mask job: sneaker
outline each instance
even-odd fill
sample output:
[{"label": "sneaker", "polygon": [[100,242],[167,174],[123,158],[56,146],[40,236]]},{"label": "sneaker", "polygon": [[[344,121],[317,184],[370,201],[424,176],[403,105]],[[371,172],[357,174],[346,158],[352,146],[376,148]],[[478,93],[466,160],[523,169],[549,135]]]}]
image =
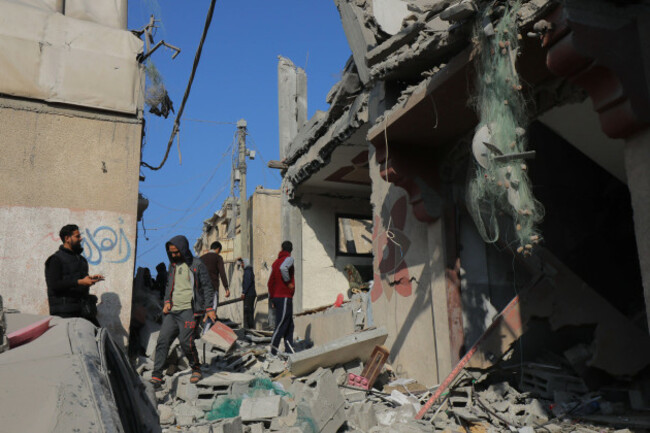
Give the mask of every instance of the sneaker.
[{"label": "sneaker", "polygon": [[202,374],[201,371],[197,370],[193,371],[189,382],[194,384],[198,382],[202,378]]},{"label": "sneaker", "polygon": [[153,384],[155,388],[158,388],[162,386],[163,382],[162,378],[156,377],[157,376],[152,376],[149,382]]}]

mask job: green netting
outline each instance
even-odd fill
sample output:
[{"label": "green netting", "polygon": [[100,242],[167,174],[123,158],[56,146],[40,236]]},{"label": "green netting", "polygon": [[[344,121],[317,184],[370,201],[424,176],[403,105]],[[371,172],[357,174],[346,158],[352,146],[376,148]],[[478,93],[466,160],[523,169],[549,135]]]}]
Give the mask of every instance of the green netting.
[{"label": "green netting", "polygon": [[242,402],[242,398],[226,398],[222,400],[217,399],[213,405],[212,409],[206,413],[206,420],[215,420],[220,419],[238,417],[240,408]]},{"label": "green netting", "polygon": [[[515,65],[519,47],[518,31],[516,19],[520,4],[519,0],[506,3],[503,15],[494,27],[495,33],[489,37],[484,30],[483,25],[477,26],[475,35],[479,45],[476,106],[480,119],[472,145],[473,152],[477,162],[475,177],[469,182],[466,196],[468,208],[485,242],[494,242],[499,239],[498,213],[502,211],[510,213],[513,217],[519,245],[517,252],[528,254],[541,237],[535,225],[543,218],[543,206],[535,200],[527,173],[527,165],[521,154],[527,150],[525,127],[527,123],[526,106],[519,77]],[[483,10],[481,23],[486,23],[494,13],[490,6]]]},{"label": "green netting", "polygon": [[219,397],[214,402],[211,410],[206,413],[206,420],[214,420],[226,418],[230,418],[238,416],[242,401],[246,398],[267,396],[273,394],[281,396],[287,396],[292,397],[291,394],[285,391],[277,384],[267,378],[255,378],[240,393],[240,395],[232,395],[228,397]]},{"label": "green netting", "polygon": [[256,394],[260,391],[271,391],[274,395],[287,396],[291,397],[291,394],[283,390],[279,385],[268,378],[255,378],[249,385],[249,392],[252,394]]}]

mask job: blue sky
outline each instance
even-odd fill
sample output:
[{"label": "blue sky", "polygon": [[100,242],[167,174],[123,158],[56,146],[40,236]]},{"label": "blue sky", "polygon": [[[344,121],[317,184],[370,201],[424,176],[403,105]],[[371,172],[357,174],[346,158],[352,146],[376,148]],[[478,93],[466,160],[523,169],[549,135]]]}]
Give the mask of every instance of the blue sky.
[{"label": "blue sky", "polygon": [[[334,2],[330,0],[237,1],[233,0],[219,0],[216,4],[213,20],[205,43],[200,63],[183,116],[180,135],[181,165],[175,143],[165,167],[155,172],[143,167],[141,172],[147,179],[140,183],[140,191],[151,201],[143,219],[148,241],[139,222],[136,266],[148,267],[153,271],[157,263],[167,260],[163,244],[174,235],[184,234],[192,244],[201,233],[202,222],[218,210],[229,193],[230,156],[227,152],[237,127],[233,124],[214,124],[189,121],[193,119],[234,123],[243,117],[248,122],[249,146],[259,151],[257,159],[248,163],[248,196],[258,184],[270,188],[279,188],[281,178],[278,171],[266,168],[266,161],[278,158],[277,55],[289,57],[296,65],[306,69],[308,80],[308,106],[309,118],[317,109],[327,110],[325,98],[331,86],[337,82],[350,52]],[[130,0],[129,5],[129,29],[140,29],[146,24],[152,12],[162,22],[154,37],[156,42],[162,39],[183,51],[172,61],[171,51],[161,48],[151,58],[161,74],[176,109],[180,106],[210,1]],[[143,161],[155,166],[161,162],[171,131],[174,115],[162,119],[147,113]]]}]

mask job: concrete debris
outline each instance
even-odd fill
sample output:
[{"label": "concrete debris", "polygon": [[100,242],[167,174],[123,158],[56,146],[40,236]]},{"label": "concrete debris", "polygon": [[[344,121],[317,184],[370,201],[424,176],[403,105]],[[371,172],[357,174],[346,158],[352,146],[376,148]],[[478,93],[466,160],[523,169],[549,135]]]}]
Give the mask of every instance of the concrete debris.
[{"label": "concrete debris", "polygon": [[[448,392],[425,413],[421,421],[415,418],[432,394],[432,390],[407,377],[396,378],[391,365],[385,364],[375,386],[367,390],[347,386],[349,374],[361,375],[373,364],[370,359],[376,345],[385,340],[385,329],[369,329],[292,354],[287,360],[269,355],[266,341],[256,342],[241,330],[233,331],[240,336],[228,353],[210,344],[199,342],[199,353],[206,361],[202,379],[195,384],[190,383],[190,370],[178,371],[168,378],[156,395],[161,426],[168,432],[225,432],[232,433],[301,432],[374,432],[486,432],[511,431],[524,433],[539,432],[612,432],[615,428],[638,427],[640,422],[621,424],[621,420],[631,407],[646,408],[643,393],[635,389],[614,389],[600,393],[590,392],[578,372],[590,355],[589,345],[581,344],[568,348],[551,362],[545,356],[534,363],[524,363],[505,368],[495,366],[488,370],[462,370],[447,388]],[[139,373],[146,378],[152,361],[142,356],[137,359]],[[586,418],[612,425],[611,429],[593,426]]]},{"label": "concrete debris", "polygon": [[235,332],[229,327],[221,322],[217,322],[206,332],[201,337],[204,341],[211,344],[224,352],[228,352],[234,345],[238,338]]},{"label": "concrete debris", "polygon": [[364,331],[352,334],[330,342],[324,345],[293,354],[289,356],[290,372],[295,375],[303,375],[315,370],[320,367],[330,367],[352,361],[356,359],[367,360],[375,346],[383,344],[386,339],[388,334],[386,328],[381,327],[376,329]]},{"label": "concrete debris", "polygon": [[249,398],[243,400],[239,411],[242,421],[248,421],[273,418],[278,417],[288,410],[288,404],[283,400],[281,396],[275,395],[271,396],[258,398]]},{"label": "concrete debris", "polygon": [[442,20],[449,21],[462,21],[467,19],[475,15],[479,11],[474,0],[463,0],[447,8],[441,12],[440,17]]}]

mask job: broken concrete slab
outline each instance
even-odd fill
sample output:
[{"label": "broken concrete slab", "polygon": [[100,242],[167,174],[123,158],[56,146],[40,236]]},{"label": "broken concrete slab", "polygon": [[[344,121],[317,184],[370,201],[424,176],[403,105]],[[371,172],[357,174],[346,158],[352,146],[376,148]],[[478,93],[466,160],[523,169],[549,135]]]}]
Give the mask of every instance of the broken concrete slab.
[{"label": "broken concrete slab", "polygon": [[223,385],[228,386],[234,382],[244,382],[248,383],[256,377],[250,374],[245,373],[227,372],[215,372],[208,375],[204,373],[204,377],[198,382],[199,385],[206,386],[221,386]]},{"label": "broken concrete slab", "polygon": [[289,356],[290,372],[297,376],[304,375],[316,370],[319,367],[332,367],[336,365],[359,359],[363,361],[367,361],[371,354],[375,346],[383,344],[387,340],[388,333],[385,327],[355,333],[332,341],[326,344],[293,354]]},{"label": "broken concrete slab", "polygon": [[424,28],[425,24],[421,22],[417,21],[398,32],[391,38],[369,51],[366,55],[366,61],[369,66],[372,66],[387,58],[398,49],[408,44],[417,38],[420,30]]},{"label": "broken concrete slab", "polygon": [[475,15],[478,11],[476,4],[473,0],[463,0],[447,8],[441,12],[440,17],[442,20],[455,22],[462,21]]},{"label": "broken concrete slab", "polygon": [[268,419],[280,416],[288,409],[287,404],[280,395],[274,395],[274,396],[251,398],[244,399],[241,404],[239,414],[244,422],[262,419]]},{"label": "broken concrete slab", "polygon": [[365,85],[369,80],[369,71],[365,61],[365,56],[368,50],[377,44],[376,38],[374,32],[365,25],[365,19],[362,11],[355,3],[344,0],[335,0],[336,5],[339,12],[345,33],[356,64],[360,79]]},{"label": "broken concrete slab", "polygon": [[210,344],[227,353],[232,347],[237,339],[236,333],[229,327],[221,322],[217,322],[209,328],[210,329],[201,336],[201,339]]}]

